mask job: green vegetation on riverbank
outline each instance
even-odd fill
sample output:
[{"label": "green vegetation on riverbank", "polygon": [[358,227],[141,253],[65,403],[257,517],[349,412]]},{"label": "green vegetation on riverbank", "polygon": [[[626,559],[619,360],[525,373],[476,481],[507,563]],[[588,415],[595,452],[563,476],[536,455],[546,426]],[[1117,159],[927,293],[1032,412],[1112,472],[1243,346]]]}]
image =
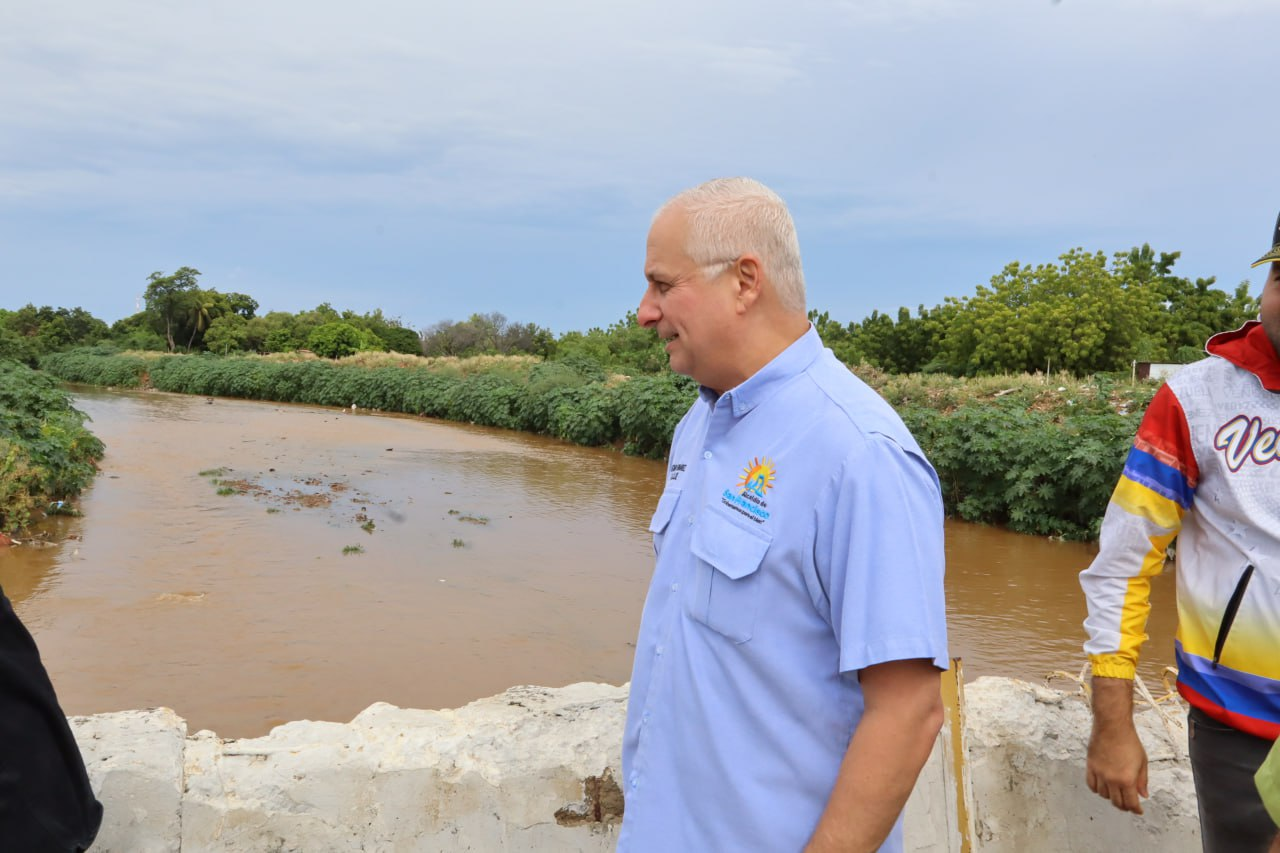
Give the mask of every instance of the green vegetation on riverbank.
[{"label": "green vegetation on riverbank", "polygon": [[91,481],[103,452],[103,444],[84,427],[86,416],[71,405],[69,395],[59,388],[55,379],[10,360],[0,360],[0,533],[12,534],[23,530],[46,514],[59,511]]},{"label": "green vegetation on riverbank", "polygon": [[[888,399],[915,434],[940,474],[949,514],[1033,534],[1092,540],[1153,384],[1127,382],[1134,361],[1194,361],[1210,333],[1239,326],[1259,309],[1246,281],[1228,293],[1211,278],[1190,279],[1173,273],[1179,255],[1142,246],[1111,255],[1074,248],[1048,264],[1011,263],[968,296],[948,298],[941,305],[845,323],[815,309],[809,316],[826,345]],[[544,434],[584,445],[608,445],[655,459],[665,454],[673,428],[694,396],[693,383],[670,373],[662,341],[632,313],[607,327],[560,334],[495,313],[473,315],[462,323],[444,320],[416,331],[378,310],[362,315],[324,303],[311,310],[259,314],[253,296],[201,287],[198,270],[184,266],[172,274],[148,276],[143,310],[108,327],[80,309],[25,308],[0,312],[0,351],[74,382],[415,414]]]},{"label": "green vegetation on riverbank", "polygon": [[1101,375],[1077,379],[1066,372],[1053,376],[1022,374],[964,379],[942,375],[892,375],[866,366],[853,368],[897,410],[938,472],[948,515],[968,521],[996,524],[1020,533],[1089,541],[1097,539],[1103,513],[1114,488],[1143,412],[1160,383]]},{"label": "green vegetation on riverbank", "polygon": [[[415,414],[549,435],[584,446],[612,445],[632,454],[658,458],[665,455],[673,428],[695,396],[693,382],[668,372],[627,377],[606,372],[593,359],[577,356],[547,363],[528,357],[428,358],[367,353],[336,361],[293,355],[224,357],[145,354],[111,354],[82,350],[45,356],[41,367],[64,380],[91,384]],[[1141,415],[1157,385],[1103,377],[1016,375],[964,379],[938,375],[892,375],[864,366],[854,370],[897,409],[939,472],[949,513],[965,520],[1004,525],[1017,532],[1077,539],[1096,539],[1098,524]]]},{"label": "green vegetation on riverbank", "polygon": [[545,363],[529,357],[427,358],[399,355],[362,354],[336,361],[295,355],[222,357],[145,354],[104,354],[81,350],[44,356],[41,368],[66,381],[125,388],[148,388],[181,393],[315,404],[420,415],[549,435],[586,446],[614,445],[633,455],[660,457],[665,454],[672,430],[694,397],[694,383],[670,372],[629,377],[608,374],[592,359],[575,357]]}]

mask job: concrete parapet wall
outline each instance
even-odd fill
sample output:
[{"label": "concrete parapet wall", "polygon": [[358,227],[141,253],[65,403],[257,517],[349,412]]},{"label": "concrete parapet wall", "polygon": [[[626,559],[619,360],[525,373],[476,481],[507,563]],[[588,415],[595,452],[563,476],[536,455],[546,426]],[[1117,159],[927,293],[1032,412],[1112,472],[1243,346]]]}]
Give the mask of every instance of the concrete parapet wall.
[{"label": "concrete parapet wall", "polygon": [[[185,722],[166,709],[71,718],[94,786],[107,812],[94,851],[307,851],[612,851],[623,805],[617,784],[627,688],[600,684],[578,684],[558,689],[519,687],[455,710],[420,711],[376,703],[349,723],[291,722],[258,739],[224,740],[205,730],[188,737]],[[1084,751],[1088,733],[1088,711],[1080,697],[1009,679],[979,679],[966,689],[968,777],[975,835],[973,849],[984,853],[1145,849],[1191,853],[1200,849],[1185,741],[1172,740],[1154,713],[1139,714],[1142,735],[1151,755],[1151,798],[1141,819],[1119,813],[1084,787]],[[948,737],[941,739],[906,812],[907,848],[918,853],[960,850]]]},{"label": "concrete parapet wall", "polygon": [[1084,697],[1013,679],[981,678],[966,687],[967,754],[976,836],[973,849],[985,853],[1112,853],[1116,851],[1160,851],[1164,853],[1201,853],[1196,800],[1187,753],[1185,711],[1173,711],[1168,726],[1159,712],[1148,708],[1135,714],[1139,733],[1149,755],[1149,798],[1143,802],[1144,816],[1123,813],[1085,787],[1085,763],[1091,719]]}]

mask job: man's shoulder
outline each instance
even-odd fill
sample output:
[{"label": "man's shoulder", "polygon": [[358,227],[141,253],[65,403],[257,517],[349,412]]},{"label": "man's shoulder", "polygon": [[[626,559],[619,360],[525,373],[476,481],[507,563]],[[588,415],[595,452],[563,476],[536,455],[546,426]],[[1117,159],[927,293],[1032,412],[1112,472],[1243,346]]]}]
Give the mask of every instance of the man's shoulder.
[{"label": "man's shoulder", "polygon": [[1169,379],[1168,383],[1175,391],[1178,386],[1183,386],[1213,381],[1225,373],[1233,373],[1240,369],[1228,361],[1220,357],[1209,355],[1201,359],[1184,365]]},{"label": "man's shoulder", "polygon": [[807,372],[819,405],[825,408],[831,426],[844,426],[851,432],[867,438],[877,435],[885,436],[913,450],[917,449],[915,441],[898,414],[881,395],[856,375],[845,365],[827,353],[825,358],[818,359]]},{"label": "man's shoulder", "polygon": [[1261,389],[1257,375],[1221,356],[1211,355],[1184,366],[1166,382],[1167,390],[1184,403],[1199,400],[1211,401],[1225,394],[1237,403],[1241,393]]}]

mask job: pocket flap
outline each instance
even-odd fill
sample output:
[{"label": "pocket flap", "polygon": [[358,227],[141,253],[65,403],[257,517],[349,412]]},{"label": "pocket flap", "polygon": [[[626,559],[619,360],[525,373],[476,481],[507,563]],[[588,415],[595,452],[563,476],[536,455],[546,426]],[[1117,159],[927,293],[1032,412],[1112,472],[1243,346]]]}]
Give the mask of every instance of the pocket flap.
[{"label": "pocket flap", "polygon": [[679,489],[666,491],[661,495],[648,529],[655,534],[663,533],[670,521],[681,494]]},{"label": "pocket flap", "polygon": [[711,565],[721,573],[732,579],[739,579],[756,572],[771,544],[771,536],[767,531],[742,527],[722,515],[713,508],[706,508],[697,521],[692,538],[691,550],[695,556]]}]

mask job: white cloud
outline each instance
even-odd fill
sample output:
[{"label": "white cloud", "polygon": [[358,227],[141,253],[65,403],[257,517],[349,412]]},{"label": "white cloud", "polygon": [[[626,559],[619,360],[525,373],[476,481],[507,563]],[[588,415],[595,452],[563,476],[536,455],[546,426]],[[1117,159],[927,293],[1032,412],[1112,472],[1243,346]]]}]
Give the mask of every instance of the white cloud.
[{"label": "white cloud", "polygon": [[1084,219],[1124,221],[1171,197],[1228,181],[1233,163],[1214,164],[1221,140],[1230,139],[1235,161],[1264,156],[1268,134],[1254,134],[1249,34],[1280,15],[1258,2],[1028,0],[852,0],[842,3],[707,3],[479,2],[471,4],[230,2],[199,5],[120,0],[107,6],[83,0],[53,0],[40,4],[12,4],[0,14],[0,79],[22,82],[0,88],[6,132],[0,139],[0,206],[141,205],[181,196],[190,205],[350,204],[482,209],[546,205],[596,192],[650,205],[683,183],[713,174],[755,172],[805,197],[828,199],[833,226],[922,227],[941,221],[979,230],[1053,227]]}]

